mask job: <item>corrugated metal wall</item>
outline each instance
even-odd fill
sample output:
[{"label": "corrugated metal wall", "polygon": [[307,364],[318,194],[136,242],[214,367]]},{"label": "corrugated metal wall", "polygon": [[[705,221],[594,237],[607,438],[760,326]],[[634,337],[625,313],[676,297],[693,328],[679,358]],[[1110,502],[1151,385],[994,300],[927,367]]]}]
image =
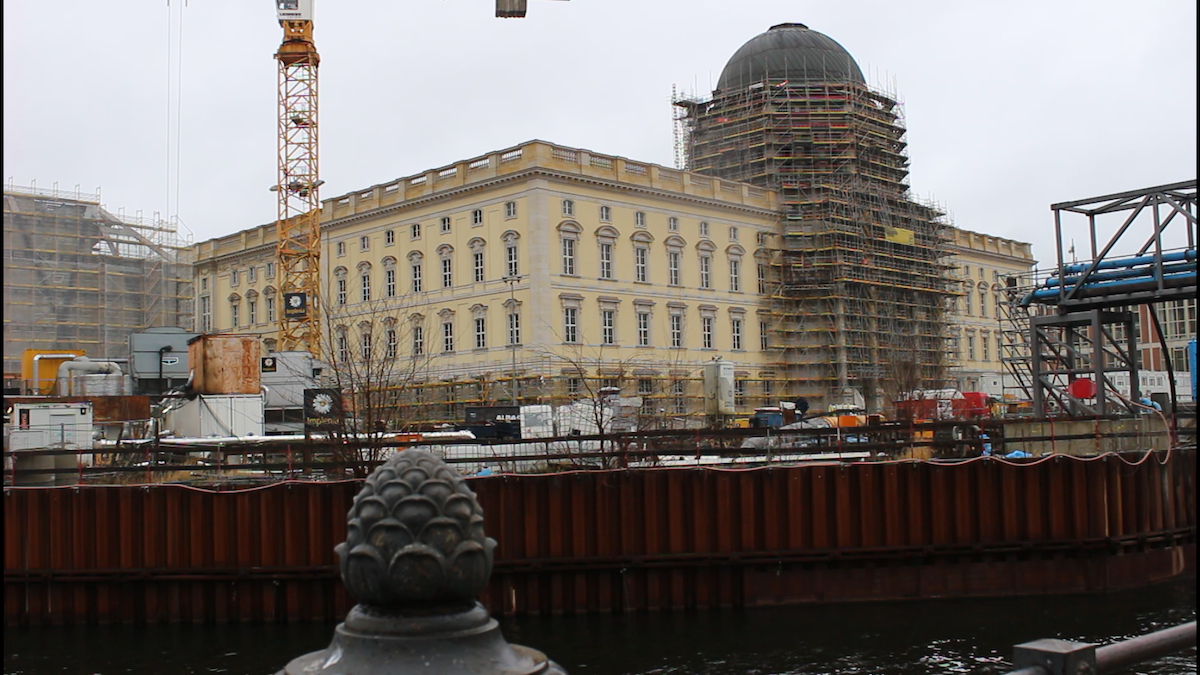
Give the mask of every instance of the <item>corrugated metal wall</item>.
[{"label": "corrugated metal wall", "polygon": [[[696,608],[790,602],[1097,590],[1134,585],[1172,576],[1195,566],[1195,451],[1174,451],[1164,465],[1163,452],[1137,464],[1113,454],[1088,461],[1060,456],[1020,466],[993,460],[948,465],[915,462],[761,468],[744,470],[674,469],[498,476],[471,480],[487,518],[487,532],[499,542],[495,571],[483,600],[494,613],[611,611]],[[333,547],[344,538],[346,511],[360,483],[288,483],[246,491],[217,493],[175,485],[119,487],[5,488],[5,617],[7,623],[146,621],[322,620],[343,616],[352,604],[338,580]]]}]

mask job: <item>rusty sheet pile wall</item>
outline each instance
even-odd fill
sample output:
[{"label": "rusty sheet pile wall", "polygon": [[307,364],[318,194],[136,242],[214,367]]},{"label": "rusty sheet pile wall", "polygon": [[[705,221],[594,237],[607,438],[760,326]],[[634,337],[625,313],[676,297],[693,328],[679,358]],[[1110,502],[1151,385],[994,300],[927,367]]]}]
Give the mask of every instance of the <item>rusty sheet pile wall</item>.
[{"label": "rusty sheet pile wall", "polygon": [[[487,518],[487,532],[499,542],[494,574],[483,599],[493,613],[607,612],[941,596],[1093,591],[1141,585],[1195,570],[1195,450],[1139,456],[1055,457],[1020,466],[991,459],[949,465],[918,462],[782,467],[743,470],[675,469],[496,476],[471,480]],[[121,487],[9,488],[5,490],[5,623],[326,620],[343,616],[352,604],[339,582],[333,547],[344,538],[346,512],[360,482],[288,483],[239,492],[213,492],[175,485]]]}]

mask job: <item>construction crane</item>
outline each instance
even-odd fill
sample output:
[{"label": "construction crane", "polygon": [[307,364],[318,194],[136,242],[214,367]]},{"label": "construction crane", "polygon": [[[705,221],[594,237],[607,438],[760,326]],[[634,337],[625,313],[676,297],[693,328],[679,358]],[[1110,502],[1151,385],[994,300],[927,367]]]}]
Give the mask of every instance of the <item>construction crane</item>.
[{"label": "construction crane", "polygon": [[320,215],[318,159],[318,74],[319,56],[313,41],[313,0],[276,0],[277,16],[283,31],[283,40],[275,56],[278,63],[278,182],[271,188],[278,196],[278,216],[276,225],[280,291],[283,303],[280,331],[280,350],[307,350],[316,358],[320,358]]}]

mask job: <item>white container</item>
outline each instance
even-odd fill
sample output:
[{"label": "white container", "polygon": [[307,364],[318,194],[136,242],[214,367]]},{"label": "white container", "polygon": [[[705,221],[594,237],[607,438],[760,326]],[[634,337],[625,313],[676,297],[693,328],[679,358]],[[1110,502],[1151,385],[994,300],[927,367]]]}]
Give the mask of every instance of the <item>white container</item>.
[{"label": "white container", "polygon": [[176,437],[198,438],[264,436],[263,422],[264,410],[262,395],[202,395],[167,414],[164,426],[173,431]]}]

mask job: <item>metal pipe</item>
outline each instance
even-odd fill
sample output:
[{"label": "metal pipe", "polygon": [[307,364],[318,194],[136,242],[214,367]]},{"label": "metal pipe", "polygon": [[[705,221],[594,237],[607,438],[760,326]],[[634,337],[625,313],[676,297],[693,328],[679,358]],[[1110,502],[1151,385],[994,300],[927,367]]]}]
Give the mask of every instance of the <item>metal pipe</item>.
[{"label": "metal pipe", "polygon": [[83,354],[69,353],[49,353],[47,354],[38,354],[33,357],[33,390],[34,395],[41,395],[38,387],[40,383],[40,371],[38,367],[38,362],[43,359],[59,358],[70,359],[82,358]]},{"label": "metal pipe", "polygon": [[1187,648],[1196,646],[1197,624],[1193,621],[1188,623],[1109,645],[1098,647],[1095,654],[1098,673],[1108,673],[1172,653]]},{"label": "metal pipe", "polygon": [[[91,361],[87,356],[78,356],[74,360],[65,362],[59,366],[56,377],[60,387],[66,382],[66,388],[70,390],[70,371],[78,371],[94,373],[103,373],[119,375],[123,375],[123,371],[117,363],[110,361]],[[60,395],[69,395],[70,391],[59,391]]]},{"label": "metal pipe", "polygon": [[[165,437],[157,440],[164,446],[219,445],[249,445],[271,443],[303,442],[307,440],[327,440],[328,436],[324,434],[314,433],[307,436],[299,434],[272,435],[268,436],[185,438]],[[381,440],[390,440],[400,442],[419,442],[425,440],[476,440],[475,436],[471,431],[456,431],[413,433],[389,432],[377,437]],[[146,439],[126,439],[119,441],[104,439],[97,441],[97,447],[110,448],[122,446],[137,446],[155,442],[154,438]]]}]

